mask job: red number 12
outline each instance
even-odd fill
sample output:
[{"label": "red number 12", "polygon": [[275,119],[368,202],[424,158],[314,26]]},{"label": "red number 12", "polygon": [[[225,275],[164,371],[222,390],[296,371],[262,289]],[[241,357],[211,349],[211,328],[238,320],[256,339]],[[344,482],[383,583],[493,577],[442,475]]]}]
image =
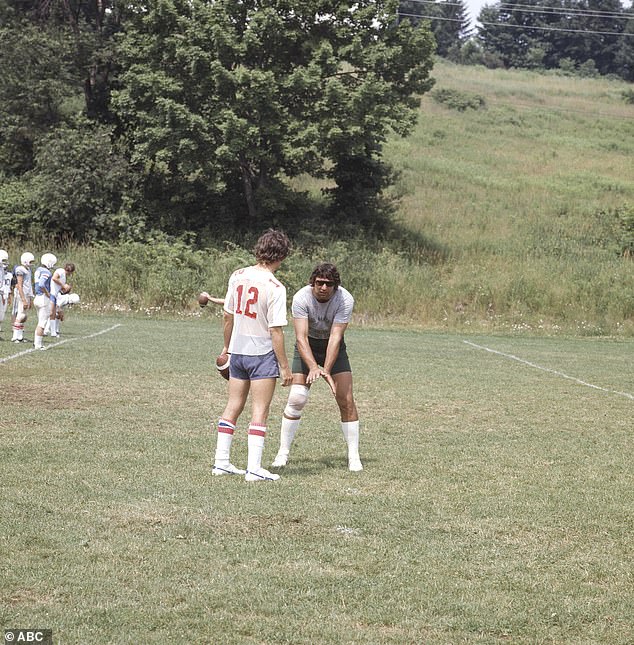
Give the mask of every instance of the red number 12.
[{"label": "red number 12", "polygon": [[252,307],[258,302],[258,297],[259,293],[257,288],[253,286],[249,288],[247,293],[252,296],[246,302],[246,306],[244,312],[242,311],[241,307],[244,285],[238,285],[237,290],[237,303],[236,314],[243,314],[254,319],[257,317],[257,312],[252,311]]}]

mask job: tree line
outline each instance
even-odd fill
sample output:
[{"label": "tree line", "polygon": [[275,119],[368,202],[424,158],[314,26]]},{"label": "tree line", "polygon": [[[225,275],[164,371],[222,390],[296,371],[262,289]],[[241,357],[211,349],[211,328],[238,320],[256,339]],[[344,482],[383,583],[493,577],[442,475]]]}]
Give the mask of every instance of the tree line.
[{"label": "tree line", "polygon": [[[435,39],[427,28],[396,20],[398,1],[246,0],[167,0],[122,2],[115,0],[0,0],[0,234],[17,238],[42,234],[85,240],[141,239],[156,230],[171,234],[190,232],[199,239],[236,234],[270,225],[300,228],[311,219],[347,227],[380,228],[388,211],[381,205],[382,193],[394,176],[381,151],[388,134],[407,135],[414,125],[421,95],[430,89]],[[302,177],[322,179],[327,187],[319,204],[309,201],[301,189],[289,190],[289,179],[301,187]]]},{"label": "tree line", "polygon": [[627,81],[634,81],[634,9],[625,7],[619,0],[526,0],[490,3],[484,6],[477,17],[479,24],[477,29],[471,27],[466,4],[461,0],[402,0],[399,9],[399,18],[417,22],[429,20],[437,42],[437,53],[456,62],[467,64],[483,64],[490,67],[510,67],[534,69],[560,69],[585,75],[614,75]]}]

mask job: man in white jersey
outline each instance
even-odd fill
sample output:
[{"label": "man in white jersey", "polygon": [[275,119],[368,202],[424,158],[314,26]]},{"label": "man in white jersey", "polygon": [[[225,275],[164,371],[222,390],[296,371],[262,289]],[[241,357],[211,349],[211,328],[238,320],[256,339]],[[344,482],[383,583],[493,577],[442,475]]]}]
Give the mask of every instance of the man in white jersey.
[{"label": "man in white jersey", "polygon": [[24,333],[25,323],[27,319],[27,312],[31,307],[33,296],[31,266],[35,259],[32,253],[26,252],[21,255],[20,265],[17,265],[14,269],[14,276],[16,280],[16,285],[14,289],[13,298],[12,318],[13,322],[13,333],[12,342],[25,342]]},{"label": "man in white jersey", "polygon": [[[224,351],[230,354],[229,398],[217,427],[217,438],[213,474],[218,476],[236,474],[245,476],[245,481],[274,481],[280,478],[261,466],[261,462],[267,428],[267,421],[277,377],[280,376],[283,386],[290,385],[292,377],[285,351],[283,327],[287,325],[286,312],[286,289],[273,275],[290,252],[290,242],[284,233],[269,228],[259,239],[253,251],[258,264],[235,271],[230,277],[224,303]],[[252,414],[248,432],[247,471],[236,468],[230,461],[230,450],[238,417],[244,409],[249,392],[251,393]]]},{"label": "man in white jersey", "polygon": [[45,253],[41,258],[41,266],[36,269],[34,279],[34,305],[37,311],[38,321],[34,337],[34,347],[41,350],[45,349],[43,343],[44,328],[50,316],[50,311],[51,305],[50,294],[52,274],[52,270],[57,262],[56,256],[51,253]]},{"label": "man in white jersey", "polygon": [[308,284],[297,292],[293,298],[292,311],[296,342],[292,366],[293,380],[287,404],[283,414],[279,451],[271,467],[282,467],[287,464],[290,448],[301,419],[302,411],[308,400],[311,385],[321,377],[325,379],[333,392],[340,411],[341,427],[347,446],[349,470],[355,472],[363,469],[359,454],[359,418],[353,394],[352,374],[344,340],[344,333],[351,319],[354,302],[352,295],[340,285],[340,276],[336,266],[330,263],[323,263],[315,267]]},{"label": "man in white jersey", "polygon": [[73,274],[75,270],[75,265],[71,262],[66,262],[63,268],[57,268],[52,275],[51,284],[51,306],[50,317],[44,329],[44,335],[50,335],[56,338],[60,333],[60,320],[59,313],[61,313],[61,296],[65,294],[67,289],[67,281]]}]

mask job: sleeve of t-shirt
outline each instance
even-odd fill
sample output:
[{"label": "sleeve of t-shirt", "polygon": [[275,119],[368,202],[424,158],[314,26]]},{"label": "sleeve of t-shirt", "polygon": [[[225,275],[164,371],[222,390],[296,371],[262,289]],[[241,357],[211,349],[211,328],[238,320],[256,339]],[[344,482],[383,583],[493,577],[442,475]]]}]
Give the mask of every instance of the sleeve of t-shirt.
[{"label": "sleeve of t-shirt", "polygon": [[309,317],[308,306],[304,294],[303,290],[297,292],[293,297],[291,314],[293,318],[302,319],[308,319]]},{"label": "sleeve of t-shirt", "polygon": [[233,273],[229,280],[227,290],[225,295],[223,308],[226,313],[233,315],[235,310],[234,298],[234,294],[235,290],[233,287],[234,279],[234,275]]},{"label": "sleeve of t-shirt", "polygon": [[270,301],[268,323],[269,328],[274,327],[281,327],[287,325],[286,298],[286,290],[284,286],[280,284],[273,287],[270,296],[271,300]]},{"label": "sleeve of t-shirt", "polygon": [[334,318],[333,323],[349,323],[351,319],[354,304],[354,300],[351,294],[347,293],[343,298],[342,296],[341,302],[335,314]]}]

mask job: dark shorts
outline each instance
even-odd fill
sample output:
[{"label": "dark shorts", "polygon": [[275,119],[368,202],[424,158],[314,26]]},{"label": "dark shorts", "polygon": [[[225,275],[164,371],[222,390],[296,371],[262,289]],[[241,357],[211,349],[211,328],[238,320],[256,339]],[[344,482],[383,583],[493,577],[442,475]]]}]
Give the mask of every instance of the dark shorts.
[{"label": "dark shorts", "polygon": [[256,380],[268,378],[277,378],[279,375],[279,367],[275,353],[272,351],[266,354],[255,356],[236,354],[231,355],[229,370],[230,377],[240,380]]},{"label": "dark shorts", "polygon": [[[337,357],[329,373],[334,374],[352,371],[346,349],[345,342],[342,340]],[[309,344],[314,357],[318,364],[323,367],[326,355],[326,351],[328,343],[328,339],[315,339],[309,337]],[[292,373],[302,373],[306,375],[309,373],[309,369],[300,356],[296,345],[295,344],[292,366]]]}]

